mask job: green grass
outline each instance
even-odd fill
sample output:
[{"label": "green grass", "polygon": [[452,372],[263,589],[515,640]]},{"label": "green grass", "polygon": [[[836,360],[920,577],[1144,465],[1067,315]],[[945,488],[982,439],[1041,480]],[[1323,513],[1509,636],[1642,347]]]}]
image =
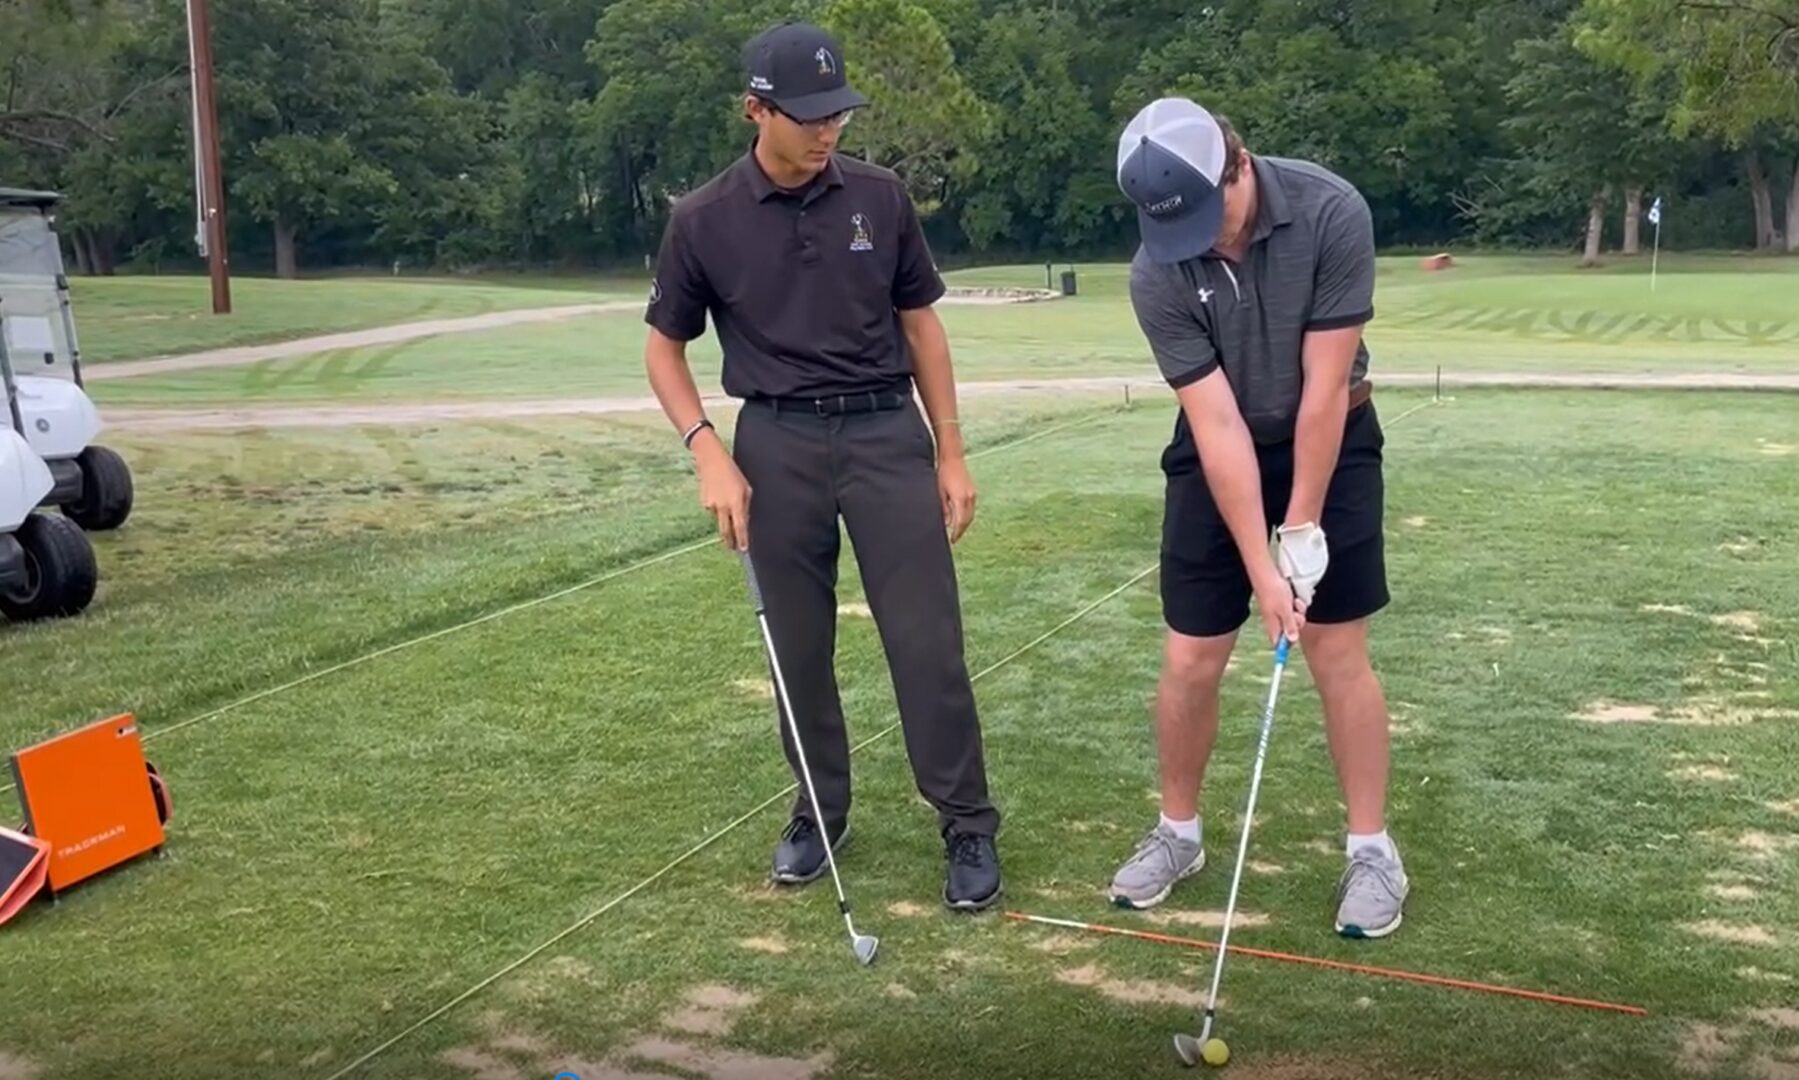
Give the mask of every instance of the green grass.
[{"label": "green grass", "polygon": [[[1387,371],[1610,372],[1671,371],[1789,372],[1799,367],[1799,327],[1791,298],[1799,289],[1799,260],[1684,256],[1666,258],[1657,291],[1650,292],[1645,260],[1580,272],[1568,258],[1471,256],[1450,272],[1426,274],[1412,258],[1383,258],[1376,297],[1377,318],[1368,331],[1374,376]],[[642,395],[643,324],[635,312],[623,312],[548,325],[455,335],[264,362],[253,365],[95,383],[94,394],[102,404],[143,406]],[[1124,265],[1079,266],[1079,294],[1071,299],[1024,305],[943,307],[960,377],[966,380],[1031,379],[1107,375],[1156,375],[1127,299]],[[1042,286],[1042,268],[1000,267],[951,273],[955,285]],[[719,361],[716,339],[710,332],[690,349],[701,385],[716,386]],[[361,286],[372,306],[391,287],[378,281]],[[503,290],[474,289],[475,295],[516,296]]]},{"label": "green grass", "polygon": [[614,278],[560,279],[521,278],[516,281],[483,282],[402,278],[329,278],[289,281],[250,277],[232,279],[232,313],[213,316],[209,280],[203,276],[71,278],[72,298],[84,361],[93,364],[233,346],[248,345],[403,322],[468,316],[501,310],[636,298],[643,293],[638,282]]},{"label": "green grass", "polygon": [[[172,440],[144,479],[144,517],[107,539],[108,592],[87,619],[6,633],[0,735],[9,745],[119,707],[138,708],[179,814],[168,859],[122,869],[7,927],[1,1051],[54,1077],[268,1075],[326,1077],[625,891],[790,782],[775,743],[756,634],[734,561],[712,547],[306,684],[158,739],[155,733],[253,691],[705,536],[683,462],[648,419],[446,430],[414,444],[393,435]],[[1788,1004],[1799,971],[1799,818],[1777,807],[1799,797],[1793,720],[1767,714],[1799,708],[1792,617],[1798,597],[1799,496],[1791,402],[1780,396],[1477,393],[1420,412],[1388,429],[1390,556],[1396,599],[1376,629],[1377,660],[1397,717],[1392,824],[1417,885],[1406,928],[1386,943],[1343,943],[1328,932],[1341,811],[1303,664],[1282,699],[1251,856],[1283,872],[1248,877],[1241,906],[1270,920],[1232,939],[1250,945],[1640,1004],[1653,1015],[1636,1019],[1235,958],[1226,973],[1222,1026],[1247,1076],[1683,1076],[1682,1041],[1698,1039],[1717,1078],[1791,1067],[1799,1034],[1756,1012]],[[857,840],[843,858],[861,926],[884,939],[874,970],[852,963],[825,885],[791,896],[761,885],[780,811],[770,810],[402,1041],[355,1075],[394,1077],[668,1076],[645,1056],[707,1076],[1177,1076],[1167,1039],[1197,1016],[1168,997],[1204,993],[1211,955],[1122,940],[1086,939],[940,911],[941,853],[894,735],[857,754]],[[1147,926],[1104,907],[1099,889],[1154,812],[1147,706],[1158,664],[1153,576],[978,683],[1014,909]],[[972,666],[986,669],[1154,563],[1167,407],[1063,401],[1054,415],[971,402],[970,436],[985,447],[1091,412],[1088,422],[977,460],[982,516],[959,550]],[[1225,693],[1226,724],[1208,785],[1211,868],[1176,894],[1167,912],[1222,909],[1250,761],[1265,650],[1245,643]],[[855,738],[889,724],[893,706],[873,626],[845,617],[838,668]],[[1749,717],[1739,726],[1592,723],[1575,718],[1598,700]],[[1766,930],[1771,945],[1721,943],[1686,928],[1707,921]],[[686,997],[711,985],[743,995],[705,1010]],[[216,569],[194,554],[220,539],[232,546]],[[1421,398],[1385,395],[1389,420]],[[1733,779],[1683,779],[1697,765]]]}]

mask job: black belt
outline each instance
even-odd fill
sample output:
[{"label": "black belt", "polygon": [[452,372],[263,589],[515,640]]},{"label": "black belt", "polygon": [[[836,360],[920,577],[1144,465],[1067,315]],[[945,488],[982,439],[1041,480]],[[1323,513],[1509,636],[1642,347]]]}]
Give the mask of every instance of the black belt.
[{"label": "black belt", "polygon": [[800,411],[822,416],[883,411],[904,408],[913,400],[910,395],[894,391],[872,391],[812,398],[808,397],[760,397],[753,399],[769,406],[778,411]]}]

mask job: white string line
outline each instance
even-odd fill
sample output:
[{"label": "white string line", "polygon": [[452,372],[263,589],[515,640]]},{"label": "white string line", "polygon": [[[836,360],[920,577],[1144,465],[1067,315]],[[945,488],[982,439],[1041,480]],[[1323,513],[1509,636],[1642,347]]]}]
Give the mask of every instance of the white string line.
[{"label": "white string line", "polygon": [[[790,782],[786,787],[674,859],[663,867],[576,922],[461,993],[415,1023],[333,1074],[328,1080],[339,1080],[431,1023],[567,937],[592,923],[706,849],[797,789],[797,782]],[[1156,571],[1159,564],[1153,564],[1049,630],[971,676],[971,682],[977,682],[1006,666],[1079,621]],[[852,754],[885,737],[902,725],[897,720],[850,748]]]},{"label": "white string line", "polygon": [[[717,542],[713,537],[667,551],[554,592],[479,616],[473,619],[367,653],[249,695],[207,712],[169,726],[152,729],[142,736],[146,743],[370,661],[586,590],[649,567],[708,547]],[[1108,415],[1101,411],[1050,427],[1019,439],[999,444],[967,455],[968,461],[1017,447]],[[0,786],[0,794],[11,792],[15,785]]]}]

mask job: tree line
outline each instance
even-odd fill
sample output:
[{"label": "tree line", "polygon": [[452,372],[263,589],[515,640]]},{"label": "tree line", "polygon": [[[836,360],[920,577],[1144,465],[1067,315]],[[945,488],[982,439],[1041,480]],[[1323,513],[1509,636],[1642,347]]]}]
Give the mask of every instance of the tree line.
[{"label": "tree line", "polygon": [[[416,269],[633,264],[655,249],[670,203],[743,152],[753,131],[740,117],[741,46],[760,28],[787,17],[821,22],[844,40],[849,73],[874,106],[844,131],[844,149],[903,175],[942,257],[1087,259],[1129,252],[1134,224],[1113,183],[1115,133],[1140,104],[1162,93],[1188,94],[1231,119],[1254,151],[1315,159],[1357,183],[1370,202],[1383,246],[1550,247],[1585,255],[1640,249],[1648,201],[1662,198],[1666,246],[1799,251],[1799,0],[782,0],[210,0],[224,179],[234,266],[283,274],[348,266]],[[197,267],[189,56],[183,0],[0,0],[0,184],[61,190],[69,255],[84,273]]]}]

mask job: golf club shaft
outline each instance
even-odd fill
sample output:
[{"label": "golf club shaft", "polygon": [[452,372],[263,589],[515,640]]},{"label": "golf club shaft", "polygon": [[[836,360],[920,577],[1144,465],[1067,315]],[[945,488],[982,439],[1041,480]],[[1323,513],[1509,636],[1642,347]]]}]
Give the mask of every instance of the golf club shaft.
[{"label": "golf club shaft", "polygon": [[827,861],[846,926],[853,939],[856,935],[847,899],[835,862],[827,822],[817,796],[796,717],[792,708],[767,617],[763,596],[749,556],[746,552],[742,557],[763,640],[779,698],[779,706],[785,717],[800,765],[800,769],[822,838]]},{"label": "golf club shaft", "polygon": [[1269,691],[1264,710],[1235,866],[1208,1001],[1204,1028],[1208,1035],[1213,1020],[1230,931],[1252,829],[1254,811],[1259,791],[1276,703],[1288,655],[1289,643],[1284,637],[1278,645]]}]

